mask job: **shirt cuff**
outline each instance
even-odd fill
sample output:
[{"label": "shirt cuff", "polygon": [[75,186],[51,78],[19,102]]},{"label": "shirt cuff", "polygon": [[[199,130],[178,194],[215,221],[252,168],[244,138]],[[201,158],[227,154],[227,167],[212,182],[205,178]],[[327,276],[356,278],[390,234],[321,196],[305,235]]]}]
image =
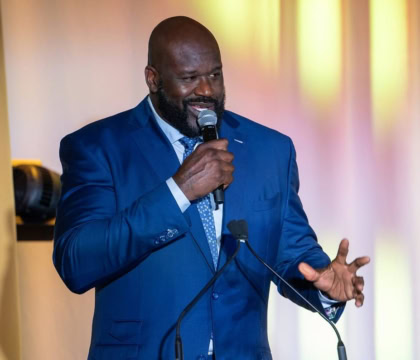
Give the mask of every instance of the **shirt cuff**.
[{"label": "shirt cuff", "polygon": [[326,296],[320,291],[318,291],[319,298],[324,309],[332,306],[333,305],[340,303],[341,302],[330,298]]},{"label": "shirt cuff", "polygon": [[326,296],[320,291],[318,291],[319,298],[324,309],[325,313],[329,320],[333,320],[335,317],[339,308],[338,306],[333,306],[341,302],[334,300]]},{"label": "shirt cuff", "polygon": [[187,197],[185,195],[173,179],[172,177],[166,180],[167,185],[178,205],[181,211],[184,213],[188,208],[191,204]]}]

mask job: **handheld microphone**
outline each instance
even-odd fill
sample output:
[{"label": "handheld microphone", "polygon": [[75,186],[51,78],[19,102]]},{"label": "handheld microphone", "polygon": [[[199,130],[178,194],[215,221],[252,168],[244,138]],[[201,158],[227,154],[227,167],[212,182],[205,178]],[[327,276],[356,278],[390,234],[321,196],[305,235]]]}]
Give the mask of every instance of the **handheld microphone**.
[{"label": "handheld microphone", "polygon": [[250,245],[248,239],[248,223],[244,220],[232,220],[227,226],[228,228],[236,239],[241,242],[245,242],[246,245],[255,258],[260,262],[272,273],[285,284],[303,300],[313,309],[326,321],[331,325],[337,336],[338,340],[337,348],[339,360],[347,360],[347,358],[345,346],[341,339],[341,337],[334,323],[330,320],[322,313],[310,302],[304,297],[288,282],[266,263],[253,249]]},{"label": "handheld microphone", "polygon": [[[198,116],[198,124],[201,130],[204,142],[208,142],[209,141],[218,139],[217,124],[217,117],[215,112],[211,110],[202,110]],[[216,211],[219,207],[219,205],[224,203],[224,198],[223,185],[221,185],[213,191],[215,206],[216,204]]]}]

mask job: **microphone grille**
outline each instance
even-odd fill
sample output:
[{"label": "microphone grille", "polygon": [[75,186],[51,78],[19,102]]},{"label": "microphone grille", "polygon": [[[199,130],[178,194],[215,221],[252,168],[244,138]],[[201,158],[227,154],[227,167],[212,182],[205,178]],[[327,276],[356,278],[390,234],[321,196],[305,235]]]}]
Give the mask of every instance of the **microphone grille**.
[{"label": "microphone grille", "polygon": [[201,128],[205,126],[217,125],[217,116],[215,112],[211,110],[203,110],[199,113],[198,118],[198,120],[197,120],[200,127]]}]

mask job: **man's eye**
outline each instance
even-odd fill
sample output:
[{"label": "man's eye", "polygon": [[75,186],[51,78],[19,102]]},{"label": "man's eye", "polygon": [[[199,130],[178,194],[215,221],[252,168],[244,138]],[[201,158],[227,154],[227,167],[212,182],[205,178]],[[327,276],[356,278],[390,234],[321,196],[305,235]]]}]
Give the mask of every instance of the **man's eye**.
[{"label": "man's eye", "polygon": [[216,72],[214,73],[213,73],[209,76],[212,78],[217,78],[221,76],[221,72]]},{"label": "man's eye", "polygon": [[194,76],[189,76],[187,77],[183,77],[182,80],[189,82],[193,81],[198,77]]}]

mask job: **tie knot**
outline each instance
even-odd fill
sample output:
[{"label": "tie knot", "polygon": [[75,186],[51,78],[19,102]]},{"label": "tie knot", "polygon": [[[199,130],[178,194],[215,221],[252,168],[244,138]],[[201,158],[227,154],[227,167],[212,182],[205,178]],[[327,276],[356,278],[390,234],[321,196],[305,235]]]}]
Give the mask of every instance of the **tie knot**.
[{"label": "tie knot", "polygon": [[179,140],[182,145],[183,145],[185,149],[184,158],[192,153],[196,144],[198,143],[200,139],[199,137],[193,138],[188,137],[184,137]]}]

